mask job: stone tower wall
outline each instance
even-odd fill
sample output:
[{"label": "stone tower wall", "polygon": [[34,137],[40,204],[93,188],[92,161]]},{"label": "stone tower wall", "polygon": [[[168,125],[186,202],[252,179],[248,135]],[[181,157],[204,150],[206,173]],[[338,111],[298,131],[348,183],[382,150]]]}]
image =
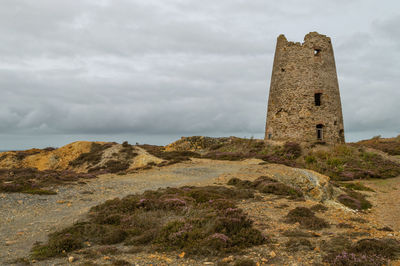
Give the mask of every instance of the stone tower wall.
[{"label": "stone tower wall", "polygon": [[[268,105],[265,139],[284,141],[309,142],[344,143],[344,130],[340,96],[333,50],[330,38],[312,31],[304,37],[304,43],[288,42],[284,35],[278,36],[272,74]],[[317,140],[317,125],[323,125],[322,132],[322,140]],[[321,93],[321,104],[317,107],[315,100],[315,93]]]}]

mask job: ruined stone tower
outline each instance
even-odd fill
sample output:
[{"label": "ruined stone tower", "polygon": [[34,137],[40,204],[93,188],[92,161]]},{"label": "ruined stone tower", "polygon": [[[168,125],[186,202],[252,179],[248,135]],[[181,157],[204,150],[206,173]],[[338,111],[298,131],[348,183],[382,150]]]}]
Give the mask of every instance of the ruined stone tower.
[{"label": "ruined stone tower", "polygon": [[330,38],[312,31],[305,36],[303,43],[288,42],[284,35],[278,36],[275,54],[269,95],[265,139],[281,141],[309,142],[344,143],[344,130],[340,96],[333,50]]}]

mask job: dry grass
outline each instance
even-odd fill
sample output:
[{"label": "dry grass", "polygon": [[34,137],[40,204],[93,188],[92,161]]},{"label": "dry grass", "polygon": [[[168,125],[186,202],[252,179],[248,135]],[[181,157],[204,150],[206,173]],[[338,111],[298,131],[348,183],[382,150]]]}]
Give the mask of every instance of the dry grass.
[{"label": "dry grass", "polygon": [[198,153],[189,151],[165,151],[165,148],[162,146],[150,145],[147,144],[143,145],[138,145],[152,155],[162,159],[166,161],[166,162],[160,164],[160,166],[169,165],[180,162],[190,160],[190,158],[198,158],[201,156]]},{"label": "dry grass", "polygon": [[367,147],[375,149],[380,150],[389,154],[390,155],[400,155],[400,135],[394,138],[382,138],[379,136],[377,136],[371,139],[367,140],[363,140],[356,143],[353,143],[354,146],[363,147]]},{"label": "dry grass", "polygon": [[[235,138],[207,138],[191,137],[180,141],[193,149],[200,147],[198,151],[202,154],[202,158],[206,158],[218,160],[227,160],[236,161],[251,158],[258,158],[270,163],[284,164],[288,166],[309,169],[329,176],[334,180],[346,181],[351,180],[369,178],[391,178],[400,175],[400,164],[387,160],[378,154],[367,152],[357,146],[351,145],[345,145],[325,146],[325,149],[313,148],[302,149],[298,143],[288,142],[281,146],[275,146],[267,144],[260,140]],[[179,146],[179,141],[177,147],[183,152],[185,145]],[[395,141],[400,141],[397,137]],[[151,153],[157,156],[157,153]]]}]

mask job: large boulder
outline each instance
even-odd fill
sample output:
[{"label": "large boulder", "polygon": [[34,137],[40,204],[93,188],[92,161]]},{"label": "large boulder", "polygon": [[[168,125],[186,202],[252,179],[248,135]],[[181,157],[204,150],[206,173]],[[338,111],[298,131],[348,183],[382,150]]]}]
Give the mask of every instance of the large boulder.
[{"label": "large boulder", "polygon": [[311,170],[302,169],[290,167],[284,165],[276,164],[268,164],[265,174],[267,176],[277,180],[287,185],[295,187],[299,189],[305,194],[306,198],[319,201],[331,200],[336,195],[335,190],[330,183],[330,178],[326,176]]}]

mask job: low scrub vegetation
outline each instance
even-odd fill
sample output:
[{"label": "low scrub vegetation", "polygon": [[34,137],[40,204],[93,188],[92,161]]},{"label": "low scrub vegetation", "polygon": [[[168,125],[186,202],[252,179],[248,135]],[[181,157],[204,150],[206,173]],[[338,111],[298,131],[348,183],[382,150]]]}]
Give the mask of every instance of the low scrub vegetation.
[{"label": "low scrub vegetation", "polygon": [[237,200],[250,199],[254,197],[252,190],[246,189],[233,189],[215,186],[206,187],[187,187],[160,189],[156,191],[147,191],[142,194],[131,195],[122,199],[116,198],[94,207],[90,210],[88,219],[77,223],[63,230],[50,234],[47,244],[36,244],[32,250],[32,257],[36,259],[43,259],[55,256],[61,256],[68,252],[84,248],[87,242],[99,245],[107,245],[121,243],[126,245],[141,246],[151,245],[152,249],[163,251],[179,250],[191,255],[222,255],[226,253],[237,252],[244,248],[265,243],[265,237],[252,226],[252,222],[241,209],[237,208],[236,204]]},{"label": "low scrub vegetation", "polygon": [[348,145],[337,145],[325,150],[310,151],[304,159],[304,167],[328,175],[334,180],[348,181],[349,180],[371,178],[391,178],[400,175],[400,165],[394,162],[385,159],[381,156],[377,154],[364,151],[364,150],[352,147]]},{"label": "low scrub vegetation", "polygon": [[245,180],[241,180],[237,178],[233,178],[229,180],[227,184],[234,186],[238,188],[250,189],[254,189],[262,193],[268,193],[283,196],[287,196],[292,199],[303,199],[303,192],[298,189],[287,185],[265,176],[262,176],[253,181]]},{"label": "low scrub vegetation", "polygon": [[84,153],[80,154],[77,158],[69,163],[70,166],[75,167],[80,166],[86,164],[89,166],[93,166],[99,163],[100,163],[104,151],[109,148],[114,144],[110,143],[102,144],[96,143],[92,143],[91,148],[91,149],[88,153]]},{"label": "low scrub vegetation", "polygon": [[152,155],[162,159],[166,161],[166,163],[164,163],[160,166],[167,165],[168,165],[184,161],[190,160],[190,158],[199,158],[200,154],[190,151],[165,151],[165,148],[162,146],[150,145],[147,144],[143,145],[138,145]]},{"label": "low scrub vegetation", "polygon": [[342,194],[337,197],[337,200],[343,204],[344,205],[352,209],[357,210],[364,210],[368,209],[372,207],[372,205],[366,198],[366,196],[360,193],[350,189],[346,189],[346,194]]},{"label": "low scrub vegetation", "polygon": [[393,239],[361,239],[354,243],[345,237],[337,237],[330,240],[321,245],[321,249],[327,253],[325,261],[333,265],[387,265],[390,260],[397,259],[400,254],[400,242]]},{"label": "low scrub vegetation", "polygon": [[311,209],[304,207],[296,207],[296,208],[290,211],[289,212],[286,217],[285,221],[288,223],[299,223],[300,227],[308,229],[317,230],[330,227],[329,223],[327,222],[323,219],[315,216],[315,214]]},{"label": "low scrub vegetation", "polygon": [[137,156],[134,146],[125,141],[122,145],[121,149],[117,152],[113,153],[111,158],[106,158],[109,160],[102,162],[104,155],[105,150],[109,149],[117,143],[104,143],[106,144],[92,143],[90,152],[81,154],[74,160],[68,164],[73,167],[86,166],[89,173],[124,173],[130,166],[133,158]]},{"label": "low scrub vegetation", "polygon": [[367,147],[379,150],[387,153],[390,155],[400,155],[400,135],[394,138],[382,138],[379,136],[373,137],[372,139],[360,141],[356,143],[353,143],[354,146],[363,147]]},{"label": "low scrub vegetation", "polygon": [[[384,158],[379,154],[368,152],[358,146],[350,145],[319,146],[303,149],[298,143],[288,142],[281,146],[271,145],[261,140],[234,138],[216,138],[212,141],[208,140],[209,145],[204,144],[196,146],[197,141],[208,139],[193,137],[184,139],[179,141],[174,145],[182,151],[186,147],[197,151],[202,154],[201,158],[206,158],[218,160],[227,160],[236,161],[251,158],[258,158],[270,163],[284,164],[288,166],[309,169],[330,176],[333,180],[346,181],[369,178],[391,178],[400,175],[400,164],[391,161]],[[198,157],[200,155],[196,153],[188,156]],[[159,157],[154,151],[152,154]],[[395,141],[400,141],[397,137]]]},{"label": "low scrub vegetation", "polygon": [[56,194],[54,191],[45,189],[46,188],[64,184],[72,184],[82,179],[91,179],[96,177],[95,175],[82,173],[77,173],[70,171],[58,171],[50,170],[40,171],[34,168],[17,168],[15,169],[0,169],[0,192],[19,192],[31,194],[49,195]]}]

